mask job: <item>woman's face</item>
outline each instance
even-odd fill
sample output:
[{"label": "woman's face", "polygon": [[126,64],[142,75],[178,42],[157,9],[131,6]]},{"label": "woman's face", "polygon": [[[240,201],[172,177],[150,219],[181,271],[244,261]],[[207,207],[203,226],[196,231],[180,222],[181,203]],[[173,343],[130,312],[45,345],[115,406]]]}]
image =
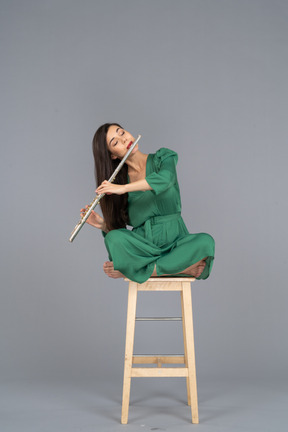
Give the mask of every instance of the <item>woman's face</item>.
[{"label": "woman's face", "polygon": [[[118,159],[116,158],[122,159],[127,152],[131,145],[135,140],[133,136],[130,133],[116,125],[111,125],[108,130],[106,137],[107,146],[111,154],[112,159]],[[138,149],[138,143],[133,150],[131,154],[134,154]]]}]

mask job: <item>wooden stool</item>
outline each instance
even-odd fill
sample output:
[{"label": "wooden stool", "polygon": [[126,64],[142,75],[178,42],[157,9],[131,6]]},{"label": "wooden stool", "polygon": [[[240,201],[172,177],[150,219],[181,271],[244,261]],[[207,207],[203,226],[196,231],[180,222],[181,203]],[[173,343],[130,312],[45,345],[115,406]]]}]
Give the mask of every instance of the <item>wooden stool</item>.
[{"label": "wooden stool", "polygon": [[[199,423],[198,414],[198,405],[196,375],[193,324],[192,308],[191,283],[196,280],[192,277],[157,277],[148,279],[145,283],[141,284],[125,279],[129,284],[127,316],[126,338],[124,372],[121,424],[127,424],[128,420],[129,405],[131,381],[131,377],[186,377],[188,403],[191,407],[192,423]],[[178,356],[173,355],[165,356],[158,355],[152,356],[139,356],[133,355],[135,324],[136,320],[182,320],[183,325],[184,355]],[[137,291],[180,291],[181,297],[182,317],[178,318],[136,318]],[[156,364],[158,367],[133,367],[134,364]],[[162,364],[184,364],[184,367],[167,367],[161,368]]]}]

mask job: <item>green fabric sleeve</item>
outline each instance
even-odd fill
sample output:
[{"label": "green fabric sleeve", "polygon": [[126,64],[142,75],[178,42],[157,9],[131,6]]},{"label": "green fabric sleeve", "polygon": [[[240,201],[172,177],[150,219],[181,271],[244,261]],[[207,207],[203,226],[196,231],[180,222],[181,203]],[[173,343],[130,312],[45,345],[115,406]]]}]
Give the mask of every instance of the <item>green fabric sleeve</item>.
[{"label": "green fabric sleeve", "polygon": [[146,180],[156,195],[157,195],[164,191],[173,185],[177,182],[176,166],[178,158],[177,153],[171,150],[164,148],[162,148],[155,153],[153,163],[154,163],[155,171],[145,177]]}]

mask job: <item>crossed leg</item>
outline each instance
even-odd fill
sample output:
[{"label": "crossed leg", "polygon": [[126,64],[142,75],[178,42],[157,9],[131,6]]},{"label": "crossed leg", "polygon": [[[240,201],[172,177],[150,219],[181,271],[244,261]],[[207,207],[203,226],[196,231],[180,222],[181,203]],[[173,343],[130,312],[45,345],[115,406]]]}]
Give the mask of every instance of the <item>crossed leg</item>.
[{"label": "crossed leg", "polygon": [[[199,277],[205,268],[207,256],[205,258],[198,262],[190,266],[183,271],[179,273],[175,273],[180,275],[182,274],[189,275],[193,277]],[[103,270],[107,275],[108,276],[112,278],[122,278],[126,277],[119,271],[114,269],[113,262],[111,261],[106,261],[103,266]],[[153,272],[151,276],[156,277],[158,276],[156,272],[156,264],[153,271]],[[168,274],[164,274],[166,275],[160,275],[163,276],[168,276]]]}]

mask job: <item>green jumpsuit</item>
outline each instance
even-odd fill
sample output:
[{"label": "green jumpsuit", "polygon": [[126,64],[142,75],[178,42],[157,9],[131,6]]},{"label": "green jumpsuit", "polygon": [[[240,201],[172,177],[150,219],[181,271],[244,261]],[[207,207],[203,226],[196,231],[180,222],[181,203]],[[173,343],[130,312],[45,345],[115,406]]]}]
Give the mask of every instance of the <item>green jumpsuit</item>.
[{"label": "green jumpsuit", "polygon": [[153,190],[132,192],[128,193],[128,206],[129,222],[133,229],[116,229],[103,234],[110,261],[113,261],[114,269],[118,270],[131,280],[141,284],[151,276],[156,263],[156,271],[158,276],[165,274],[174,275],[184,270],[188,267],[208,256],[204,270],[198,279],[206,279],[211,271],[214,258],[214,240],[210,235],[205,233],[189,234],[181,215],[181,203],[179,187],[177,179],[176,167],[178,156],[175,152],[166,148],[161,148],[154,154],[148,154],[145,179]]}]

